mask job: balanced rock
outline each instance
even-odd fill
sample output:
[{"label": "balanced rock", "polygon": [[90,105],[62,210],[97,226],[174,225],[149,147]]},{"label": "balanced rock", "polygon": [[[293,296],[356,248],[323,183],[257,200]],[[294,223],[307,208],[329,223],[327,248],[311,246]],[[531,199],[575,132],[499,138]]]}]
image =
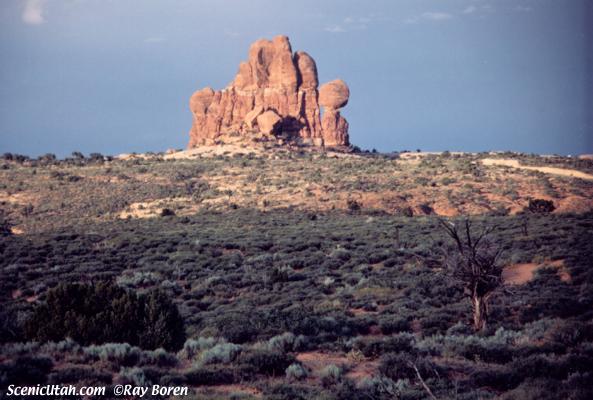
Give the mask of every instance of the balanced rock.
[{"label": "balanced rock", "polygon": [[324,107],[335,109],[343,108],[347,104],[349,97],[349,89],[347,85],[342,80],[338,79],[327,83],[321,86],[319,90],[319,104]]},{"label": "balanced rock", "polygon": [[[278,139],[294,141],[314,145],[341,146],[348,145],[348,124],[337,110],[347,104],[349,93],[348,87],[342,80],[336,80],[322,86],[320,93],[318,89],[318,77],[316,64],[312,57],[305,52],[299,51],[293,54],[289,39],[285,36],[278,36],[271,40],[261,39],[250,45],[248,61],[240,63],[238,72],[233,80],[225,89],[218,91],[208,88],[195,92],[190,99],[190,109],[193,115],[193,123],[190,132],[189,148],[223,142],[226,137],[243,136],[247,138],[255,134],[275,135]],[[326,108],[322,123],[320,104]]]}]

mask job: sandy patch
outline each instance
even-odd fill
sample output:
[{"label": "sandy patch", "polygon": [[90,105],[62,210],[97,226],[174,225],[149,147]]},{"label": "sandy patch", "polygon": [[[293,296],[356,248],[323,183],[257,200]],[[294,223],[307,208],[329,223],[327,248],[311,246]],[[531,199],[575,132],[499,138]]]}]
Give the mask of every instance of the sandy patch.
[{"label": "sandy patch", "polygon": [[13,235],[21,235],[25,233],[25,232],[22,228],[14,226],[10,228]]},{"label": "sandy patch", "polygon": [[[243,144],[221,144],[219,145],[205,145],[190,149],[170,153],[165,155],[163,159],[190,159],[200,157],[230,156],[239,155],[245,155],[252,154],[256,156],[272,156],[293,151],[302,151],[321,154],[324,152],[322,148],[308,147],[273,147],[262,145],[253,145],[247,146]],[[330,158],[355,158],[360,156],[354,154],[335,151],[325,151],[325,155]]]},{"label": "sandy patch", "polygon": [[561,199],[554,200],[556,207],[555,213],[566,213],[570,212],[583,213],[593,209],[593,198],[586,198],[578,196],[568,196]]},{"label": "sandy patch", "polygon": [[34,194],[25,192],[21,192],[13,194],[9,194],[5,192],[0,192],[0,202],[13,203],[11,204],[22,205],[35,204],[37,198]]},{"label": "sandy patch", "polygon": [[120,219],[135,218],[151,218],[159,216],[163,208],[168,208],[174,210],[177,215],[188,215],[196,212],[198,208],[197,205],[193,204],[191,197],[181,197],[177,198],[167,198],[144,202],[138,202],[130,204],[126,209],[120,212],[118,216]]},{"label": "sandy patch", "polygon": [[162,158],[175,160],[184,159],[190,159],[200,157],[210,157],[226,155],[230,156],[238,154],[245,155],[252,153],[258,155],[262,155],[262,148],[254,147],[245,147],[234,144],[221,144],[223,145],[202,146],[186,150],[179,151],[167,154]]},{"label": "sandy patch", "polygon": [[114,158],[118,160],[124,160],[138,159],[149,160],[157,158],[158,156],[154,154],[137,153],[131,154],[133,153],[124,153],[122,154],[116,155]]},{"label": "sandy patch", "polygon": [[377,311],[369,311],[362,308],[350,308],[349,311],[355,316],[378,315],[377,314],[379,313],[378,309]]},{"label": "sandy patch", "polygon": [[[400,153],[400,158],[405,159],[413,159],[418,157],[421,158],[429,156],[439,156],[443,154],[445,152],[406,152],[404,153]],[[449,154],[454,155],[474,154],[475,153],[455,152],[449,152]]]},{"label": "sandy patch", "polygon": [[527,170],[538,171],[543,173],[556,175],[577,178],[588,180],[593,180],[593,175],[582,172],[576,170],[553,167],[543,167],[529,166],[521,165],[518,160],[510,159],[492,159],[486,158],[480,161],[487,166],[503,166]]},{"label": "sandy patch", "polygon": [[533,279],[535,272],[539,269],[545,267],[552,267],[557,268],[560,279],[565,282],[570,281],[570,276],[564,264],[564,260],[555,260],[557,261],[545,262],[540,264],[532,263],[515,264],[504,268],[502,276],[505,283],[513,285],[521,285],[526,283]]}]

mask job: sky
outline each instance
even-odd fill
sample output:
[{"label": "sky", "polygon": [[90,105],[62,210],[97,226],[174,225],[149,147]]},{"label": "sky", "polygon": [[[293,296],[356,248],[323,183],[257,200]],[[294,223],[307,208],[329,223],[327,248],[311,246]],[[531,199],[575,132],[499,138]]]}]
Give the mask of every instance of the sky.
[{"label": "sky", "polygon": [[545,154],[593,153],[593,1],[583,0],[295,0],[0,0],[0,151],[36,156],[50,152],[62,157],[74,152],[113,154],[185,148],[192,119],[187,102],[193,92],[208,85],[219,90],[232,81],[253,40],[288,34],[294,50],[306,50],[316,61],[321,83],[341,77],[351,88],[350,102],[341,112],[350,124],[350,142],[362,148],[382,151],[421,150],[428,151],[514,151]]}]

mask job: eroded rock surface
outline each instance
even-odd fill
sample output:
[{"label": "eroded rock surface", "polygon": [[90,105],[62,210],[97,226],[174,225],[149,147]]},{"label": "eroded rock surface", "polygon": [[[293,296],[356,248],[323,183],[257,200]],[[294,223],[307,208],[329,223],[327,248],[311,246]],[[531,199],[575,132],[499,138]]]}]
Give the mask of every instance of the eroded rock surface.
[{"label": "eroded rock surface", "polygon": [[[347,104],[350,90],[342,80],[334,80],[324,85],[318,90],[318,77],[316,64],[312,57],[305,52],[299,51],[293,54],[289,40],[286,36],[277,36],[272,40],[260,39],[250,46],[248,61],[241,63],[235,79],[223,90],[215,91],[208,87],[194,93],[190,100],[190,109],[193,115],[193,123],[190,133],[189,148],[225,142],[229,138],[242,138],[252,140],[276,139],[285,142],[289,140],[317,146],[345,146],[349,144],[348,131],[348,124],[338,110]],[[324,106],[324,114],[322,119],[320,106]]]}]

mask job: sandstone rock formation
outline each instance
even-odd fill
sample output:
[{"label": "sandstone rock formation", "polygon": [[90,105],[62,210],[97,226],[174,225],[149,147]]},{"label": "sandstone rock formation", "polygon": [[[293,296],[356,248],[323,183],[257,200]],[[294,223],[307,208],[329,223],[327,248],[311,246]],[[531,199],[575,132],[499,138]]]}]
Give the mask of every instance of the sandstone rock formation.
[{"label": "sandstone rock formation", "polygon": [[[190,109],[193,115],[193,123],[190,133],[189,148],[204,145],[215,144],[233,138],[260,140],[264,138],[283,141],[290,140],[300,143],[321,146],[349,146],[348,124],[338,110],[347,104],[350,90],[342,80],[336,80],[323,85],[318,92],[318,77],[315,61],[306,52],[298,51],[293,54],[289,40],[286,36],[277,36],[272,41],[261,39],[252,44],[250,48],[248,61],[240,63],[238,72],[234,80],[224,90],[216,91],[208,87],[194,93],[190,100]],[[320,106],[324,106],[323,119],[321,115]]]},{"label": "sandstone rock formation", "polygon": [[258,116],[256,120],[259,127],[261,133],[268,135],[274,133],[277,128],[283,119],[276,112],[272,110],[268,110]]},{"label": "sandstone rock formation", "polygon": [[349,97],[349,89],[347,85],[342,80],[338,79],[327,83],[321,86],[319,90],[319,103],[321,106],[330,108],[334,109],[338,109],[343,107],[347,104]]},{"label": "sandstone rock formation", "polygon": [[324,143],[328,146],[337,146],[343,143],[348,143],[348,123],[340,114],[338,109],[343,107],[347,104],[349,97],[349,88],[343,81],[338,79],[327,83],[321,86],[319,92],[319,104],[325,108],[321,123],[324,134]]}]

